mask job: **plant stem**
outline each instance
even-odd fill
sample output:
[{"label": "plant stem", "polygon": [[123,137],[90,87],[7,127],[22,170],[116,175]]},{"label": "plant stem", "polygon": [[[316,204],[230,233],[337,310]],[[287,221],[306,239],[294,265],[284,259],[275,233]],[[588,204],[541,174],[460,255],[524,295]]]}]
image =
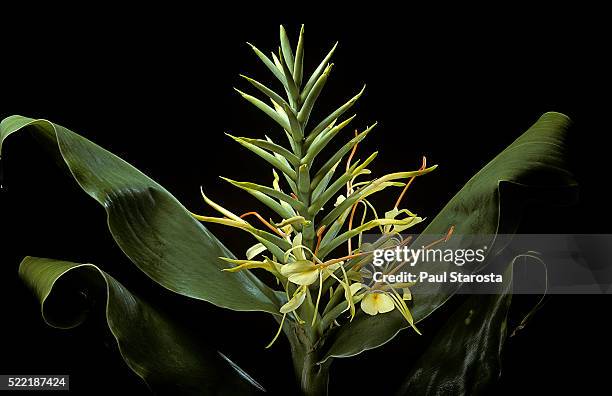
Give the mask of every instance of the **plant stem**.
[{"label": "plant stem", "polygon": [[329,370],[331,363],[331,358],[322,364],[318,364],[320,357],[315,347],[316,337],[312,329],[306,326],[289,326],[286,333],[290,340],[292,352],[292,357],[296,378],[304,395],[311,396],[328,395]]},{"label": "plant stem", "polygon": [[[327,395],[328,391],[330,360],[322,364],[318,364],[320,356],[316,347],[321,335],[319,326],[289,324],[284,327],[286,334],[290,341],[295,374],[304,395]],[[311,215],[308,210],[312,200],[311,179],[310,173],[312,164],[304,160],[307,150],[303,133],[306,128],[306,120],[301,120],[296,130],[291,129],[291,134],[294,139],[293,150],[295,155],[302,162],[294,167],[295,172],[298,176],[297,185],[297,198],[303,205],[305,209],[300,214],[311,223],[302,229],[302,243],[312,251],[315,251],[316,234],[315,215]],[[308,293],[305,302],[300,309],[305,315],[306,320],[309,324],[314,314],[320,322],[319,313],[315,311],[310,293]],[[291,111],[298,117],[302,103],[297,102],[289,95]],[[296,97],[300,98],[300,91]],[[297,88],[299,92],[299,82]]]},{"label": "plant stem", "polygon": [[299,375],[298,380],[300,380],[300,386],[304,395],[312,396],[317,395],[328,395],[329,372],[330,360],[322,364],[317,364],[317,360],[313,351],[299,358],[299,362],[294,360],[294,364],[296,371],[300,370],[300,372],[295,374]]}]

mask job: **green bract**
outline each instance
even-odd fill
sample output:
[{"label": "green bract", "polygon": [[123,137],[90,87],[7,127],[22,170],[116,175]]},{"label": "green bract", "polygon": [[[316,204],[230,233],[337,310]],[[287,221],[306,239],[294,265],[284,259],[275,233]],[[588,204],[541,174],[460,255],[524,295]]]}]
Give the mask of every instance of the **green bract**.
[{"label": "green bract", "polygon": [[[373,248],[391,248],[403,243],[401,232],[425,220],[401,205],[402,197],[415,178],[433,171],[437,166],[427,167],[425,158],[419,169],[374,176],[367,167],[378,153],[355,159],[356,147],[377,125],[365,125],[354,134],[347,133],[356,116],[347,114],[364,92],[364,88],[320,120],[310,116],[333,71],[331,61],[336,45],[309,76],[304,69],[304,27],[294,48],[281,26],[279,47],[269,56],[251,44],[253,51],[272,74],[274,85],[243,76],[256,92],[239,94],[271,119],[276,128],[272,136],[229,137],[273,167],[268,183],[225,180],[258,200],[277,215],[270,220],[246,208],[227,208],[215,201],[213,189],[202,189],[203,200],[219,215],[191,214],[167,190],[118,157],[65,128],[48,121],[12,116],[0,122],[0,154],[4,140],[17,131],[28,131],[59,155],[78,185],[106,209],[111,234],[128,258],[156,283],[183,296],[237,311],[262,311],[270,314],[281,326],[270,344],[283,332],[289,340],[297,379],[304,394],[326,394],[332,359],[353,356],[386,343],[405,327],[413,328],[456,293],[458,284],[407,284],[396,287],[364,281],[363,268],[371,259]],[[26,257],[20,268],[20,275],[36,293],[42,305],[44,318],[53,326],[70,327],[80,323],[82,316],[59,321],[44,305],[56,288],[85,283],[107,299],[106,318],[128,365],[156,391],[189,394],[259,391],[262,387],[211,345],[194,349],[200,341],[184,336],[180,328],[94,265]],[[575,184],[565,165],[568,118],[559,113],[546,113],[526,132],[470,179],[425,230],[427,234],[463,233],[493,235],[490,245],[495,245],[495,234],[513,232],[523,203],[536,200],[557,201]],[[495,359],[503,342],[506,316],[510,301],[506,283],[498,296],[482,299],[473,296],[448,323],[441,336],[450,338],[455,347],[441,348],[435,344],[419,363],[437,380],[465,393],[483,388],[485,382],[469,383],[464,371],[436,365],[443,353],[471,363],[474,358],[459,346],[465,345]],[[231,226],[253,240],[253,246],[237,258],[197,220]],[[418,369],[405,381],[404,391],[422,393],[436,388]],[[374,194],[393,191],[398,195],[394,208],[376,208],[368,199]],[[472,313],[472,326],[454,332],[455,322],[461,322],[465,309]],[[277,279],[272,287],[258,279],[258,271],[267,271]],[[376,243],[361,243],[365,231],[381,233]],[[429,273],[440,273],[448,269],[448,263],[430,263]],[[339,150],[329,153],[328,146],[332,140],[346,140]],[[55,282],[66,277],[72,282]]]}]

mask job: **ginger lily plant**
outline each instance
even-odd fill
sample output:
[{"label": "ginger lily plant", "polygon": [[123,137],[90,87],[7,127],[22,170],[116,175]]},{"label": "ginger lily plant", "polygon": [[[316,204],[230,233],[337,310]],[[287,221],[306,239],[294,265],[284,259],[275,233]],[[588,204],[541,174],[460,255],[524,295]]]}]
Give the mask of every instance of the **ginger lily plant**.
[{"label": "ginger lily plant", "polygon": [[[258,98],[238,90],[239,94],[273,120],[278,133],[262,138],[230,137],[272,166],[270,185],[223,179],[254,197],[276,214],[270,219],[249,209],[227,208],[213,200],[215,194],[202,190],[202,197],[214,214],[188,212],[167,190],[119,158],[65,128],[47,121],[11,116],[0,123],[0,151],[6,137],[22,129],[37,134],[42,142],[57,152],[81,188],[105,207],[112,236],[131,261],[154,281],[178,294],[236,311],[262,311],[271,314],[280,327],[268,347],[284,332],[290,343],[297,381],[304,394],[327,394],[332,359],[348,357],[385,344],[407,326],[419,333],[417,324],[455,294],[460,285],[442,284],[384,284],[368,281],[367,266],[375,249],[422,242],[405,239],[399,234],[424,220],[401,205],[413,180],[434,170],[423,157],[421,168],[374,177],[367,168],[378,153],[368,153],[358,160],[358,145],[377,124],[358,129],[338,151],[326,154],[329,142],[350,130],[354,116],[346,116],[365,89],[319,121],[310,117],[331,73],[335,45],[307,79],[304,67],[304,28],[293,48],[284,29],[280,28],[280,47],[268,57],[252,44],[253,51],[275,78],[278,91],[248,76],[242,77],[259,92]],[[131,294],[123,285],[95,265],[28,257],[20,264],[20,275],[40,299],[45,320],[53,326],[65,328],[79,325],[83,315],[67,318],[45,303],[65,283],[56,282],[64,277],[104,295],[107,301],[106,318],[126,363],[156,391],[189,394],[258,391],[263,388],[211,344],[195,354],[193,345],[202,341],[191,339],[182,329],[148,303]],[[501,217],[501,210],[520,207],[531,185],[545,185],[556,192],[574,183],[564,161],[568,118],[558,113],[548,113],[474,176],[428,225],[424,233],[447,235],[437,243],[444,243],[452,233],[493,235],[514,230],[516,217]],[[477,355],[498,356],[505,334],[507,312],[511,297],[508,278],[497,295],[470,297],[442,331],[443,342],[433,345],[407,377],[405,392],[433,389],[424,372],[465,392],[481,388],[495,376],[496,369],[478,373]],[[236,257],[199,222],[220,224],[246,232],[255,243],[242,257]],[[397,197],[393,208],[377,208],[368,200],[374,193],[394,191]],[[457,368],[440,368],[438,356],[451,356],[457,360]],[[441,273],[449,268],[447,263],[429,263],[429,273]],[[371,244],[362,241],[363,232],[380,232],[380,238]],[[273,283],[260,280],[261,270],[272,274]],[[461,312],[469,312],[472,318],[468,327]],[[459,331],[453,331],[455,322],[462,324]],[[479,354],[469,353],[479,347]]]},{"label": "ginger lily plant", "polygon": [[[337,318],[347,310],[352,320],[356,313],[356,304],[360,301],[364,311],[371,315],[388,312],[396,306],[414,328],[414,322],[404,299],[391,291],[371,291],[362,285],[360,268],[354,268],[355,261],[370,253],[361,249],[362,233],[378,228],[389,238],[423,220],[406,209],[398,208],[409,184],[417,177],[433,171],[437,166],[426,167],[425,158],[420,170],[393,173],[368,180],[371,174],[367,167],[378,155],[375,151],[362,161],[355,159],[356,147],[374,128],[376,124],[364,128],[327,159],[317,161],[329,143],[346,129],[356,116],[344,117],[363,93],[365,88],[316,124],[311,121],[311,114],[319,96],[323,91],[332,69],[331,59],[336,47],[335,45],[307,80],[303,77],[304,33],[303,27],[294,53],[285,31],[281,25],[279,52],[268,57],[256,47],[251,45],[254,52],[281,84],[283,91],[281,95],[249,76],[242,76],[263,95],[268,103],[236,89],[241,96],[260,110],[277,124],[279,135],[288,140],[288,148],[268,137],[259,139],[230,136],[237,142],[263,159],[274,168],[271,186],[223,179],[250,194],[277,214],[277,219],[267,221],[255,211],[238,215],[214,202],[202,192],[203,200],[223,217],[194,215],[198,220],[238,228],[252,235],[259,242],[247,251],[245,259],[221,258],[232,266],[225,270],[233,272],[262,269],[271,273],[282,287],[288,301],[279,308],[282,315],[278,336],[287,318],[300,326],[307,326],[316,339],[338,324]],[[368,201],[368,197],[389,187],[402,187],[395,207],[380,218],[375,207]],[[358,204],[364,205],[359,225],[353,227]],[[342,244],[349,244],[345,255],[330,257]],[[281,188],[277,171],[283,175],[287,188]],[[350,240],[358,236],[359,242],[352,250]],[[248,222],[247,218],[262,224],[263,230]],[[323,291],[330,297],[322,304]],[[350,152],[344,167],[342,158]]]}]

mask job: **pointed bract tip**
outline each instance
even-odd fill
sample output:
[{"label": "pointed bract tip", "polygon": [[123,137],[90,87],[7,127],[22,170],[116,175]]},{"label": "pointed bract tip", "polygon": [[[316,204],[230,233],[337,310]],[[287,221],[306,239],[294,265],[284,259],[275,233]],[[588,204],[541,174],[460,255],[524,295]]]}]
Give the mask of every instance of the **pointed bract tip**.
[{"label": "pointed bract tip", "polygon": [[232,88],[242,96],[244,97],[248,95],[237,88],[235,87]]},{"label": "pointed bract tip", "polygon": [[365,90],[366,86],[365,84],[364,84],[360,91],[352,98],[351,98],[349,102],[355,103],[363,94]]},{"label": "pointed bract tip", "polygon": [[220,176],[219,176],[221,179],[225,181],[231,183],[229,184],[233,184],[235,185],[240,183],[238,182],[233,180],[226,177]]}]

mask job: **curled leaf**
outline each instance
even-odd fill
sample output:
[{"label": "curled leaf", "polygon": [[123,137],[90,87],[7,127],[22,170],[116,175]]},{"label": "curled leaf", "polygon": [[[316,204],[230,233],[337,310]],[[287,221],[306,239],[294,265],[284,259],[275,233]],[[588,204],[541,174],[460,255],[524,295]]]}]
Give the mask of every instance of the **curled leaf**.
[{"label": "curled leaf", "polygon": [[218,306],[235,310],[254,311],[258,310],[277,314],[280,304],[273,291],[249,272],[230,274],[220,270],[227,265],[218,257],[233,257],[232,253],[185,209],[176,198],[160,185],[123,160],[86,139],[63,127],[45,120],[37,120],[19,116],[11,116],[0,122],[0,151],[6,138],[17,132],[27,131],[36,135],[38,141],[62,160],[70,174],[84,191],[102,205],[107,212],[109,229],[117,244],[136,266],[156,282],[166,288],[182,295],[210,302]]},{"label": "curled leaf", "polygon": [[[157,393],[184,395],[254,393],[264,389],[226,356],[217,350],[211,341],[201,342],[163,313],[133,294],[114,278],[93,264],[81,264],[43,258],[25,257],[19,268],[19,275],[39,299],[44,320],[53,327],[68,329],[79,325],[86,319],[89,309],[76,302],[88,295],[88,302],[98,301],[102,304],[92,306],[103,311],[108,327],[117,343],[122,357],[128,366]],[[56,298],[61,295],[61,302]]]}]

